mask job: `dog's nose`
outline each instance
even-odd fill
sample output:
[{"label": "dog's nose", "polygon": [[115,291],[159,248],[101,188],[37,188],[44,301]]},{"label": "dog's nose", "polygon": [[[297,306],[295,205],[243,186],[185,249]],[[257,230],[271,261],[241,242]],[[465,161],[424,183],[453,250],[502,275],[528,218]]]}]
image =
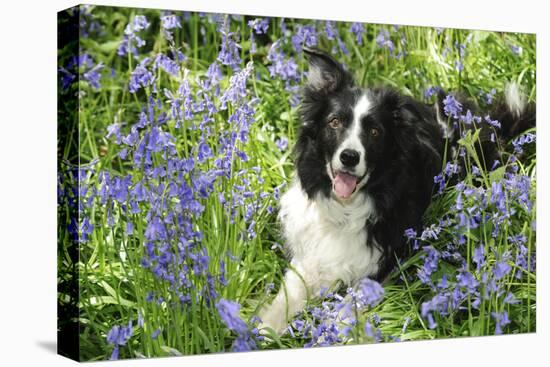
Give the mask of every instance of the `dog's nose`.
[{"label": "dog's nose", "polygon": [[340,160],[344,166],[348,167],[352,167],[356,166],[359,162],[360,158],[359,152],[356,151],[351,149],[346,149],[341,152],[340,156]]}]

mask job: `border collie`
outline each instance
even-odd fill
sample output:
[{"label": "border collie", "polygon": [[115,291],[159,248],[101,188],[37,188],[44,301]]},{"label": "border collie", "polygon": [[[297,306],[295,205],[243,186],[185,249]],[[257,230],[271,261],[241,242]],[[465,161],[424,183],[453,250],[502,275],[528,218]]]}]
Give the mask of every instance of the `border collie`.
[{"label": "border collie", "polygon": [[[409,250],[403,232],[408,228],[421,228],[421,220],[433,194],[434,178],[442,169],[445,145],[445,139],[454,140],[441,104],[445,93],[440,93],[438,105],[430,106],[386,88],[362,88],[355,85],[352,76],[333,58],[316,50],[304,49],[309,62],[308,80],[303,89],[301,108],[302,127],[295,147],[296,163],[295,179],[281,199],[279,216],[286,245],[291,261],[280,290],[271,305],[265,306],[259,313],[263,329],[268,327],[281,334],[293,316],[303,309],[309,297],[317,296],[322,288],[340,281],[350,286],[366,276],[381,281],[392,271],[397,259],[406,256]],[[513,110],[519,115],[525,106],[516,92],[509,100],[508,107],[500,118],[506,120]],[[493,154],[487,149],[486,156]]]}]

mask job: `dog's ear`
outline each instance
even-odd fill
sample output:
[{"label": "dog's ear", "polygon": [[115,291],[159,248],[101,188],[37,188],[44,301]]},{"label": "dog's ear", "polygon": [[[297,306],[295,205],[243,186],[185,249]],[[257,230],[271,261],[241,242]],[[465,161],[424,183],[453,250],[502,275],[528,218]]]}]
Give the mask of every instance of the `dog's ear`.
[{"label": "dog's ear", "polygon": [[327,54],[317,50],[309,48],[302,48],[309,62],[309,66],[307,87],[311,89],[312,91],[326,95],[336,92],[344,86],[353,84],[353,80],[350,74],[345,70],[343,66]]}]

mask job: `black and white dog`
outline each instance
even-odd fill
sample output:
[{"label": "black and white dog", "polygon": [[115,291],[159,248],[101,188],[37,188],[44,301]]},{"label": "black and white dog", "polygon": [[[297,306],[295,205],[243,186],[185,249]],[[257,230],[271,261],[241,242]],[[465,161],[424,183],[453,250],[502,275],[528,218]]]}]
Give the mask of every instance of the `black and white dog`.
[{"label": "black and white dog", "polygon": [[[314,50],[305,50],[310,65],[307,83],[304,87],[301,107],[302,127],[295,147],[296,161],[295,180],[281,199],[279,216],[287,249],[291,258],[291,267],[287,270],[281,289],[272,304],[263,308],[259,315],[263,323],[262,328],[269,327],[281,334],[289,320],[304,307],[308,297],[317,296],[323,287],[328,287],[338,280],[350,285],[366,276],[382,281],[394,267],[396,259],[407,255],[408,249],[404,235],[406,228],[420,228],[423,214],[430,202],[434,186],[434,178],[442,169],[446,134],[450,131],[440,105],[430,106],[386,88],[364,89],[355,85],[352,76],[330,56]],[[506,114],[521,113],[524,108],[517,95],[511,97]]]}]

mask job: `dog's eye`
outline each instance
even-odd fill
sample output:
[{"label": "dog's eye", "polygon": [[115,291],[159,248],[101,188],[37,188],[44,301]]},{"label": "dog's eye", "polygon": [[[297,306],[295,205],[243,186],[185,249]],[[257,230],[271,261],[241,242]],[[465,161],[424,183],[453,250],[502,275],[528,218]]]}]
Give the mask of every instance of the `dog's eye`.
[{"label": "dog's eye", "polygon": [[333,118],[329,120],[329,126],[334,129],[336,129],[340,127],[341,125],[341,123],[339,119],[337,118]]},{"label": "dog's eye", "polygon": [[371,128],[370,131],[371,136],[376,137],[380,134],[380,133],[379,129],[375,128]]}]

